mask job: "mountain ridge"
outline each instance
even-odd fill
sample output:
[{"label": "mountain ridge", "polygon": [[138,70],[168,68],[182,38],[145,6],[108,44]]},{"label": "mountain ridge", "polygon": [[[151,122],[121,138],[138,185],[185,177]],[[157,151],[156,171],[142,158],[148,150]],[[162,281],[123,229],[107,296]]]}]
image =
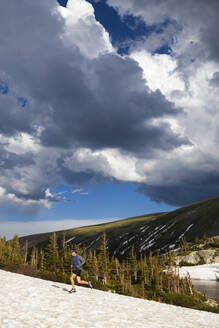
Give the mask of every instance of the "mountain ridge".
[{"label": "mountain ridge", "polygon": [[[155,213],[100,224],[58,231],[57,234],[58,241],[60,242],[64,231],[66,232],[66,240],[68,245],[76,245],[79,247],[83,245],[87,248],[97,249],[100,245],[102,233],[106,231],[109,254],[118,257],[123,257],[128,254],[133,244],[135,245],[135,250],[138,255],[147,253],[151,250],[153,253],[164,252],[178,247],[184,236],[188,241],[192,241],[196,237],[202,238],[204,234],[208,237],[219,235],[219,196],[217,196],[206,200],[198,202],[167,213]],[[45,247],[52,232],[26,236],[20,238],[21,246],[23,245],[26,239],[29,243],[29,247],[37,246],[38,247]]]}]

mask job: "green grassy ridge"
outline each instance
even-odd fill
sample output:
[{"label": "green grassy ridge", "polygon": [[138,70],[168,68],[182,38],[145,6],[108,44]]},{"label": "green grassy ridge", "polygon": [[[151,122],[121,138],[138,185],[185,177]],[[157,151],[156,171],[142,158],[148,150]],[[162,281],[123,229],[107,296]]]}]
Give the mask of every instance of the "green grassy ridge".
[{"label": "green grassy ridge", "polygon": [[[131,226],[133,227],[137,225],[137,226],[141,224],[150,220],[155,219],[164,214],[165,213],[155,213],[139,216],[131,217],[126,219],[122,219],[105,223],[100,223],[100,224],[84,226],[71,229],[68,229],[57,231],[57,239],[61,238],[64,232],[66,232],[66,239],[71,238],[75,236],[82,237],[82,236],[91,238],[89,237],[95,236],[104,232],[112,233],[124,228],[127,229]],[[21,246],[25,245],[24,244],[25,240],[28,240],[30,247],[37,245],[44,245],[44,243],[48,241],[52,233],[52,230],[51,232],[35,234],[22,237],[20,239]]]},{"label": "green grassy ridge", "polygon": [[[97,225],[93,225],[82,227],[71,229],[70,231],[78,234],[91,233],[95,232],[96,233],[100,233],[107,232],[107,230],[112,230],[118,228],[120,228],[129,227],[129,226],[137,223],[138,226],[139,222],[141,224],[148,221],[152,219],[155,219],[160,216],[164,214],[162,213],[156,213],[154,214],[150,214],[142,216],[132,217],[127,219],[123,219],[106,223],[99,224]],[[66,230],[67,233],[70,230]]]},{"label": "green grassy ridge", "polygon": [[[206,200],[197,202],[175,210],[167,213],[165,214],[164,212],[163,217],[166,218],[173,219],[191,211],[203,211],[202,214],[202,216],[209,215],[209,211],[212,213],[210,214],[215,214],[219,216],[219,196],[217,196]],[[216,212],[216,213],[213,212],[217,211]]]}]

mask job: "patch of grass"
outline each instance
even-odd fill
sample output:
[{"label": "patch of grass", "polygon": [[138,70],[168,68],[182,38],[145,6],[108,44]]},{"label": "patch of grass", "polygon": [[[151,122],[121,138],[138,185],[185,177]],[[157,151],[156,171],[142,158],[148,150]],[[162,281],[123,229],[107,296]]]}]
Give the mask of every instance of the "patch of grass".
[{"label": "patch of grass", "polygon": [[185,251],[181,251],[177,254],[181,256],[186,256],[190,254],[192,252],[189,250]]},{"label": "patch of grass", "polygon": [[100,233],[109,230],[117,228],[122,228],[131,224],[133,225],[135,223],[143,223],[150,220],[158,217],[164,213],[160,213],[158,214],[149,215],[143,216],[130,218],[128,219],[124,219],[113,222],[84,227],[72,229],[71,232],[73,232],[76,234],[87,234],[95,232],[96,233]]},{"label": "patch of grass", "polygon": [[216,306],[214,307],[207,304],[204,304],[199,301],[195,299],[193,295],[175,294],[170,294],[166,293],[162,295],[162,299],[165,303],[169,303],[174,305],[181,306],[194,309],[206,311],[210,312],[219,313],[219,306]]},{"label": "patch of grass", "polygon": [[180,261],[179,265],[180,267],[185,266],[195,266],[198,264],[194,264],[183,260],[181,261]]}]

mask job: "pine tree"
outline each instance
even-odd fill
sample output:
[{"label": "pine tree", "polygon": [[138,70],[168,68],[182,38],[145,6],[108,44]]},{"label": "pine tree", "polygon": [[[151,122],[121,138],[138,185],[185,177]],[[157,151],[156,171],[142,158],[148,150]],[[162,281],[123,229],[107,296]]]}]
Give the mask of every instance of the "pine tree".
[{"label": "pine tree", "polygon": [[184,235],[182,239],[181,238],[180,246],[182,251],[185,252],[186,252],[188,248],[188,244],[186,240],[186,238]]},{"label": "pine tree", "polygon": [[97,258],[96,251],[94,251],[92,261],[93,259],[91,268],[92,274],[92,276],[97,280],[99,279],[99,275],[98,262]]},{"label": "pine tree", "polygon": [[6,255],[5,257],[6,253],[6,239],[5,237],[1,237],[0,240],[0,266],[4,266],[5,265]]},{"label": "pine tree", "polygon": [[45,254],[43,249],[40,250],[39,259],[39,269],[40,271],[44,271],[45,267]]},{"label": "pine tree", "polygon": [[15,265],[21,264],[22,260],[20,253],[20,246],[18,234],[15,234],[13,238],[10,242],[11,250],[11,263],[13,264],[17,264]]},{"label": "pine tree", "polygon": [[38,249],[35,247],[32,248],[31,258],[30,262],[31,266],[37,269],[38,263]]},{"label": "pine tree", "polygon": [[110,262],[109,259],[109,255],[107,249],[106,233],[104,232],[103,236],[102,237],[102,241],[101,245],[99,249],[98,257],[98,261],[99,273],[104,283],[107,283],[108,280],[110,267],[109,266]]},{"label": "pine tree", "polygon": [[28,240],[25,241],[25,242],[23,254],[23,262],[25,266],[27,263],[28,249]]},{"label": "pine tree", "polygon": [[134,248],[134,245],[132,245],[129,257],[128,258],[129,272],[131,280],[132,281],[136,283],[137,281],[138,265],[138,264]]},{"label": "pine tree", "polygon": [[46,247],[45,254],[45,268],[49,271],[56,272],[59,267],[59,257],[57,241],[56,232],[53,232],[50,238],[48,246]]},{"label": "pine tree", "polygon": [[92,272],[93,256],[91,248],[88,253],[88,255],[86,259],[86,263],[85,266],[89,276],[92,276]]},{"label": "pine tree", "polygon": [[60,256],[61,256],[65,259],[67,256],[67,251],[66,236],[66,232],[63,232],[61,246]]}]

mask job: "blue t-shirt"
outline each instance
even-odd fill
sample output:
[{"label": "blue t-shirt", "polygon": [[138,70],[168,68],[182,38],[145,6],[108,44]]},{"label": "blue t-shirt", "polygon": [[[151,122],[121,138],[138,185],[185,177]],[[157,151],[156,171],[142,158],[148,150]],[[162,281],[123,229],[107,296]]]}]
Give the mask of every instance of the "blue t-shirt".
[{"label": "blue t-shirt", "polygon": [[85,262],[85,259],[81,256],[77,254],[76,256],[72,256],[72,261],[74,268],[78,270],[82,270],[82,266]]}]

